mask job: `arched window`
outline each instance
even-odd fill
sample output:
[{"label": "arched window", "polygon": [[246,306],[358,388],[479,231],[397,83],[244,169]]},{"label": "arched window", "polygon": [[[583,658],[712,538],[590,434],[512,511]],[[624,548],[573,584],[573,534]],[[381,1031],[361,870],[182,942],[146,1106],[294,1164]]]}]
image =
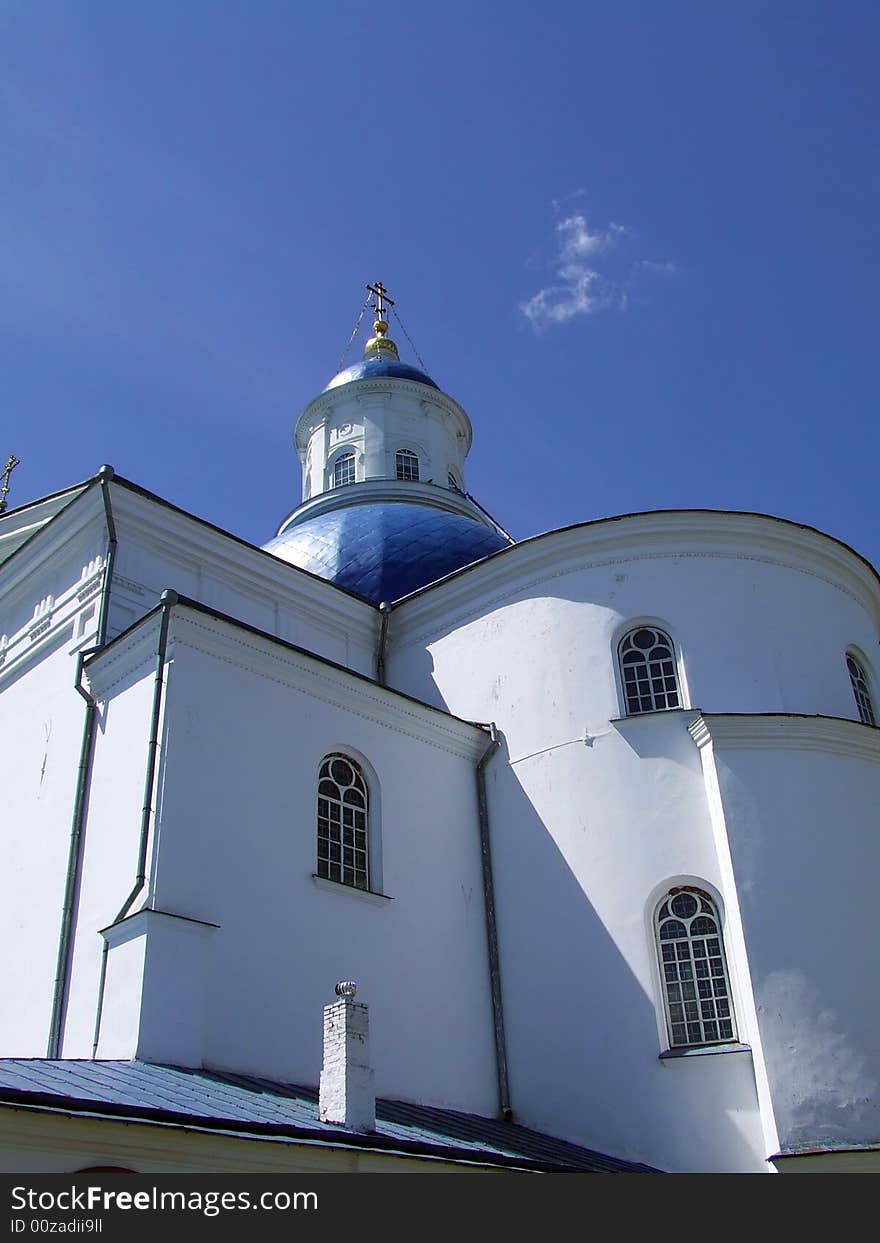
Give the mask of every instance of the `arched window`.
[{"label": "arched window", "polygon": [[323,759],[319,773],[317,819],[317,876],[366,890],[369,886],[368,847],[368,824],[369,806],[368,789],[360,766],[352,758],[340,753],[331,753]]},{"label": "arched window", "polygon": [[678,684],[674,646],[670,637],[657,627],[641,626],[624,635],[619,646],[620,671],[625,698],[627,716],[644,712],[677,708],[681,706],[681,698]]},{"label": "arched window", "polygon": [[866,671],[858,659],[851,653],[847,655],[846,661],[853,691],[861,722],[873,726],[877,723],[869,687]]},{"label": "arched window", "polygon": [[356,478],[355,463],[355,456],[353,452],[346,452],[335,459],[333,470],[333,486],[337,487],[354,483]]},{"label": "arched window", "polygon": [[418,481],[420,477],[419,472],[419,457],[410,449],[401,449],[396,452],[396,478],[399,480]]},{"label": "arched window", "polygon": [[735,1026],[718,913],[711,898],[701,890],[678,888],[670,891],[657,910],[656,927],[670,1047],[714,1044],[736,1040]]}]

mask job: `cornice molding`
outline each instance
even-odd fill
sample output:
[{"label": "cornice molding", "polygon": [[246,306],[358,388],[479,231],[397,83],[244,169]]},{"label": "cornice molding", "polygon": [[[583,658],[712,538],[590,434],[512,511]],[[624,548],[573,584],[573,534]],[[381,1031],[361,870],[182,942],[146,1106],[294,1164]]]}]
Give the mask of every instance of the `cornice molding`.
[{"label": "cornice molding", "polygon": [[830,536],[773,516],[702,510],[633,514],[581,524],[525,539],[473,566],[463,568],[437,584],[427,586],[394,606],[395,628],[398,642],[424,641],[460,625],[532,589],[569,574],[629,563],[654,560],[721,559],[764,563],[815,577],[855,600],[880,625],[880,580],[875,569],[852,549]]},{"label": "cornice molding", "polygon": [[168,920],[184,927],[186,931],[204,935],[220,929],[221,925],[213,922],[151,907],[147,907],[135,912],[112,924],[99,930],[99,934],[107,943],[110,948],[148,932],[150,925]]},{"label": "cornice molding", "polygon": [[190,610],[183,603],[174,609],[168,636],[176,651],[187,646],[284,686],[379,726],[474,762],[486,749],[486,734],[479,727],[402,696],[397,692],[363,680],[343,669],[324,663],[319,658],[298,652],[272,640],[238,628],[233,624]]},{"label": "cornice molding", "polygon": [[378,625],[378,612],[375,606],[253,545],[247,544],[192,517],[164,506],[143,495],[113,486],[113,509],[119,536],[134,544],[143,543],[179,564],[182,560],[201,570],[208,564],[212,574],[235,590],[272,607],[278,605],[299,615],[308,622],[347,633],[361,629],[370,644]]},{"label": "cornice molding", "polygon": [[[160,613],[157,608],[135,623],[119,637],[87,658],[84,664],[83,675],[93,698],[100,701],[109,698],[119,685],[147,663],[155,663],[158,647],[158,636],[160,624]],[[166,663],[173,655],[170,642],[166,652]]]},{"label": "cornice molding", "polygon": [[55,645],[59,639],[76,638],[75,648],[87,642],[88,636],[84,633],[85,627],[76,620],[89,603],[101,590],[106,570],[104,559],[99,555],[88,562],[82,569],[80,577],[56,596],[51,594],[36,600],[32,617],[12,635],[0,635],[0,683],[7,681],[36,656],[40,657]]},{"label": "cornice molding", "polygon": [[19,548],[3,566],[2,591],[4,598],[14,598],[17,591],[22,590],[26,593],[33,590],[27,581],[36,570],[49,570],[63,558],[69,545],[93,524],[103,537],[101,547],[102,554],[106,543],[106,524],[100,488],[84,487],[44,522],[37,525],[26,543]]},{"label": "cornice molding", "polygon": [[880,763],[880,729],[843,718],[786,714],[701,714],[687,728],[700,751],[710,745],[719,751],[742,750],[774,750],[815,751],[846,756]]},{"label": "cornice molding", "polygon": [[94,480],[75,485],[0,515],[0,564],[4,563],[20,549],[28,540],[45,526],[95,481]]},{"label": "cornice molding", "polygon": [[[473,724],[379,684],[265,633],[258,632],[231,618],[220,617],[182,601],[173,606],[168,635],[167,660],[173,661],[182,648],[188,647],[381,726],[471,761],[479,760],[486,748],[486,733],[479,725]],[[155,655],[160,613],[158,607],[86,661],[84,672],[95,699],[104,698]]]},{"label": "cornice molding", "polygon": [[439,485],[420,481],[404,481],[383,477],[363,480],[320,493],[295,508],[282,522],[278,530],[278,536],[285,534],[310,519],[329,511],[383,501],[422,504],[470,518],[494,531],[496,527],[479,508],[462,493]]},{"label": "cornice molding", "polygon": [[700,710],[686,707],[670,709],[660,709],[636,713],[627,716],[610,718],[609,723],[615,730],[626,732],[633,728],[639,729],[642,724],[674,720],[682,722],[690,728],[690,723],[695,717],[700,715]]}]

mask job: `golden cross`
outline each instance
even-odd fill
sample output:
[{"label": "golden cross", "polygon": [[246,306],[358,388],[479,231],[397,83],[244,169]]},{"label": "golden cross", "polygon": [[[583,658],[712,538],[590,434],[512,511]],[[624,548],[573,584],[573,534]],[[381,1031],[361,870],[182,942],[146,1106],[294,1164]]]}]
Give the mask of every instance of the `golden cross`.
[{"label": "golden cross", "polygon": [[15,467],[20,463],[20,459],[11,454],[7,461],[3,471],[3,483],[0,489],[0,513],[6,512],[7,504],[6,497],[9,490],[9,482],[10,476]]},{"label": "golden cross", "polygon": [[389,297],[386,288],[379,280],[373,284],[367,284],[366,288],[378,298],[376,309],[379,318],[384,319],[384,309],[383,302],[387,302],[388,306],[394,306],[394,301]]}]

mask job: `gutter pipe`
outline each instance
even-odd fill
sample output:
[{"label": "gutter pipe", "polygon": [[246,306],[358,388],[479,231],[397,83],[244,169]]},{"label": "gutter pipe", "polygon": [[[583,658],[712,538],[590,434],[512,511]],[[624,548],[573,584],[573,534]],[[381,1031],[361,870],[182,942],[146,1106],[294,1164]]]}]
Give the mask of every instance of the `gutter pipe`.
[{"label": "gutter pipe", "polygon": [[476,766],[479,829],[488,954],[500,1114],[505,1121],[511,1121],[513,1116],[510,1097],[497,931],[486,784],[486,766],[501,744],[494,722],[489,725],[490,742]]},{"label": "gutter pipe", "polygon": [[380,624],[376,655],[376,681],[382,686],[386,685],[386,673],[385,668],[388,631],[391,609],[391,605],[384,601],[379,604]]}]

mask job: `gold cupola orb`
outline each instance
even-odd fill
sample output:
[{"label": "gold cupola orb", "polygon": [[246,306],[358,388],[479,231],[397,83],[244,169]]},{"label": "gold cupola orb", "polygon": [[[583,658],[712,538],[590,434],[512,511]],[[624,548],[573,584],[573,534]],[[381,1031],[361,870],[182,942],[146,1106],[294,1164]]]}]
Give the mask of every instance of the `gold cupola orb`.
[{"label": "gold cupola orb", "polygon": [[376,311],[377,317],[373,325],[373,336],[365,343],[364,354],[365,359],[395,360],[399,362],[399,356],[396,344],[386,335],[388,331],[388,324],[384,316],[385,305],[393,306],[394,304],[382,282],[378,281],[373,284],[368,284],[366,289],[377,298],[372,308]]},{"label": "gold cupola orb", "polygon": [[374,335],[366,341],[363,357],[367,358],[400,360],[396,344],[386,336],[388,329],[388,323],[383,319],[377,318],[373,325]]}]

